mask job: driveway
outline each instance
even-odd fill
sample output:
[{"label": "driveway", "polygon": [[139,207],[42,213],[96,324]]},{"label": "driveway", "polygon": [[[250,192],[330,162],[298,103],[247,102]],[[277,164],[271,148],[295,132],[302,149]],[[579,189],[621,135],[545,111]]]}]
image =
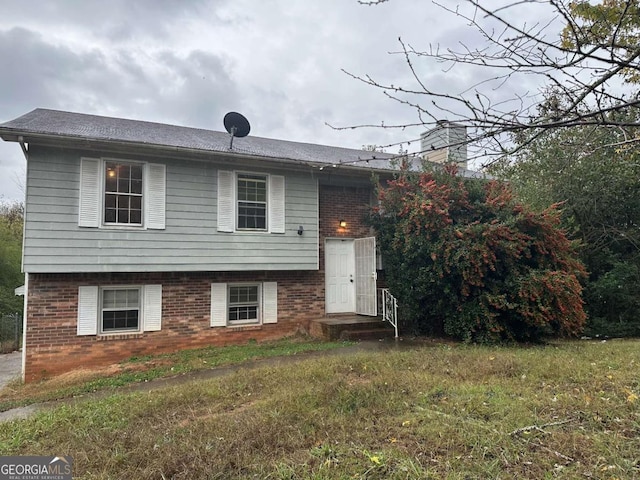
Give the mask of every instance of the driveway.
[{"label": "driveway", "polygon": [[7,354],[0,354],[0,389],[7,385],[12,380],[21,376],[22,363],[20,350]]}]

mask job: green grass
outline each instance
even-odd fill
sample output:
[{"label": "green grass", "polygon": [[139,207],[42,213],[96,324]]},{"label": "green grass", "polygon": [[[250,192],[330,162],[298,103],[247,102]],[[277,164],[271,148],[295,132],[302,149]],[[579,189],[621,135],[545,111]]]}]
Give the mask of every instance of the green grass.
[{"label": "green grass", "polygon": [[112,368],[89,370],[82,370],[36,383],[23,385],[18,380],[0,391],[0,411],[41,402],[63,399],[98,391],[112,389],[135,383],[145,382],[159,378],[179,375],[247,361],[280,356],[290,356],[306,352],[330,350],[350,344],[346,342],[324,342],[305,337],[297,337],[262,343],[252,342],[242,345],[186,350],[172,354],[131,358]]},{"label": "green grass", "polygon": [[605,342],[565,342],[550,346],[523,348],[459,346],[414,347],[393,350],[303,358],[296,363],[239,370],[227,376],[144,393],[120,394],[41,412],[30,419],[0,425],[0,455],[55,454],[74,456],[74,478],[94,479],[127,478],[145,479],[244,478],[277,479],[391,479],[580,478],[617,479],[640,478],[640,341],[622,340]]}]

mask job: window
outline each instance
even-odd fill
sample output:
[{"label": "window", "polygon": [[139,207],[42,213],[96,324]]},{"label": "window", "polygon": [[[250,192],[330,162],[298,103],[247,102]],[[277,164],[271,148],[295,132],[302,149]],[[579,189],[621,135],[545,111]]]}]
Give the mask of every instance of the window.
[{"label": "window", "polygon": [[237,179],[237,228],[240,230],[267,230],[267,177],[263,175],[238,174]]},{"label": "window", "polygon": [[211,283],[211,308],[210,327],[230,327],[248,325],[272,324],[278,321],[277,295],[278,291],[276,282],[258,282],[254,283]]},{"label": "window", "polygon": [[134,288],[118,289],[106,288],[102,290],[101,317],[101,332],[105,333],[125,331],[138,331],[140,328],[140,288]]},{"label": "window", "polygon": [[280,175],[248,173],[218,170],[217,199],[217,231],[232,233],[236,231],[285,234],[285,177]]},{"label": "window", "polygon": [[78,223],[78,227],[99,228],[128,227],[138,229],[165,229],[166,197],[166,165],[159,164],[96,158],[81,158],[80,169]]},{"label": "window", "polygon": [[132,333],[156,331],[160,331],[162,327],[162,285],[158,284],[127,286],[78,286],[78,303],[77,336],[117,333]]},{"label": "window", "polygon": [[230,285],[228,290],[229,294],[228,309],[228,321],[230,324],[253,323],[259,323],[260,315],[259,307],[260,303],[260,293],[258,285]]},{"label": "window", "polygon": [[139,164],[118,163],[105,161],[105,170],[104,224],[142,225],[143,175],[143,166]]}]

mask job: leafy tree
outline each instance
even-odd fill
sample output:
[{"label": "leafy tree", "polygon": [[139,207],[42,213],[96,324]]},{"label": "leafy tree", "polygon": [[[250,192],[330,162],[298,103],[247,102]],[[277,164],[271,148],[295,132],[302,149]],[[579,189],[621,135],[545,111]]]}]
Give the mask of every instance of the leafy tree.
[{"label": "leafy tree", "polygon": [[496,181],[484,182],[459,178],[455,167],[447,166],[440,172],[412,173],[405,170],[386,185],[379,188],[380,207],[372,214],[372,223],[377,230],[384,259],[386,277],[391,290],[402,305],[403,324],[417,333],[444,333],[467,341],[492,342],[508,340],[535,341],[548,334],[572,336],[581,332],[585,320],[579,278],[584,274],[583,266],[574,256],[570,242],[558,227],[559,215],[554,206],[538,214],[515,200],[507,185]]},{"label": "leafy tree", "polygon": [[[637,128],[602,127],[578,127],[568,130],[547,131],[539,135],[524,135],[516,139],[524,145],[515,159],[495,167],[493,171],[507,178],[521,199],[540,210],[553,203],[562,202],[562,224],[569,231],[569,237],[580,241],[579,253],[589,273],[584,292],[589,319],[586,331],[591,334],[622,335],[640,335],[640,207],[640,151],[635,143],[628,142],[637,132]],[[633,122],[640,118],[640,112],[633,110],[623,114],[623,121]]]},{"label": "leafy tree", "polygon": [[[570,2],[566,9],[575,21],[568,21],[562,35],[562,46],[567,49],[599,49],[610,52],[611,57],[620,59],[626,57],[636,56],[639,47],[640,21],[640,6],[638,0],[604,0],[600,3],[594,4],[586,0]],[[628,83],[637,83],[640,79],[640,72],[636,61],[619,71],[620,76]]]},{"label": "leafy tree", "polygon": [[0,314],[18,312],[22,311],[22,297],[15,296],[14,290],[24,282],[24,277],[21,271],[22,231],[24,209],[22,203],[12,203],[0,202]]}]

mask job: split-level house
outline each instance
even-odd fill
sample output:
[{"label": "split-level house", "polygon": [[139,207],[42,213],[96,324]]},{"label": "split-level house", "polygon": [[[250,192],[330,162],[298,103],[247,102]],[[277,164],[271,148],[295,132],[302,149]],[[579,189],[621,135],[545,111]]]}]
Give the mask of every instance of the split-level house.
[{"label": "split-level house", "polygon": [[356,150],[251,137],[231,139],[226,133],[154,123],[39,109],[0,125],[0,137],[20,144],[27,160],[23,269],[26,275],[23,355],[24,379],[29,381],[79,368],[115,363],[127,357],[205,346],[278,338],[309,330],[309,320],[334,313],[376,314],[376,253],[372,232],[364,220],[373,201],[372,172],[390,172],[389,155]]},{"label": "split-level house", "polygon": [[372,173],[388,177],[395,167],[389,154],[253,137],[231,139],[227,133],[155,123],[40,109],[0,125],[0,138],[19,143],[27,160],[23,269],[26,277],[23,352],[23,376],[26,382],[84,367],[112,364],[129,357],[200,347],[279,338],[309,331],[311,320],[332,314],[349,313],[373,316],[377,313],[375,236],[365,220],[374,199]]}]

